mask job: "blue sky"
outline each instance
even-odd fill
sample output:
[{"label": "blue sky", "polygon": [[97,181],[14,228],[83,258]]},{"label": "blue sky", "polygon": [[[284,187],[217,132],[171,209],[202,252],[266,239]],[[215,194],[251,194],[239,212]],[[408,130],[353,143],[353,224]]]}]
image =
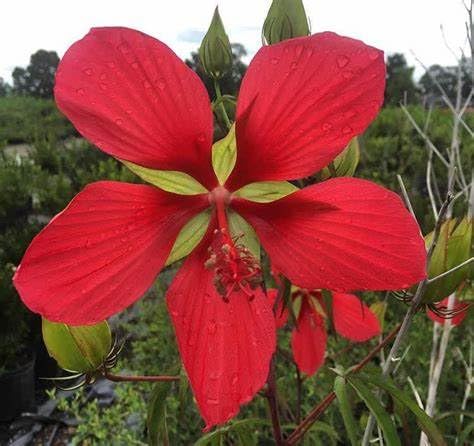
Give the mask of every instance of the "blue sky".
[{"label": "blue sky", "polygon": [[[25,0],[2,2],[0,22],[0,76],[10,81],[10,73],[14,67],[27,65],[30,54],[40,48],[56,50],[61,56],[69,45],[83,36],[93,26],[120,25],[139,29],[162,40],[183,58],[199,46],[200,40],[210,21],[214,7],[218,4],[231,41],[244,43],[251,56],[259,47],[261,27],[271,0],[83,0]],[[461,47],[467,48],[464,27],[465,16],[462,0],[310,0],[306,0],[305,4],[314,32],[329,30],[360,39],[389,53],[398,51],[406,53],[411,64],[416,63],[408,53],[411,49],[428,65],[433,63],[452,64],[456,61],[443,41],[439,25],[443,25],[450,46],[456,51]],[[422,69],[417,67],[417,75],[422,74]]]}]

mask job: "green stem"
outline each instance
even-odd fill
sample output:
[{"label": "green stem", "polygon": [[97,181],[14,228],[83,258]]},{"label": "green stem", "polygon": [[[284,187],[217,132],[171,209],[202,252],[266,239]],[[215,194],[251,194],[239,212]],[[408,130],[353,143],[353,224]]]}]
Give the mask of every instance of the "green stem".
[{"label": "green stem", "polygon": [[227,130],[231,130],[232,124],[227,114],[224,104],[222,100],[222,95],[218,81],[214,78],[214,85],[216,96],[222,116],[222,117],[227,128]]}]

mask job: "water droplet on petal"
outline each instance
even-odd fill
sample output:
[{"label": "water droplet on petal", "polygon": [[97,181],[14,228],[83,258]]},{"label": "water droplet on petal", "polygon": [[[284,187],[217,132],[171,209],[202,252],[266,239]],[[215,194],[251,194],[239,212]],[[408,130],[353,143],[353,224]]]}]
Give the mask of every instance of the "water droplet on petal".
[{"label": "water droplet on petal", "polygon": [[107,88],[108,88],[106,83],[102,82],[100,83],[99,84],[99,88],[103,91],[107,90]]},{"label": "water droplet on petal", "polygon": [[380,55],[380,53],[379,51],[375,49],[370,49],[368,53],[369,59],[374,60],[378,59]]},{"label": "water droplet on petal", "polygon": [[346,79],[350,79],[354,76],[354,72],[351,70],[346,70],[342,72],[342,76]]},{"label": "water droplet on petal", "polygon": [[118,126],[122,126],[123,124],[123,120],[119,118],[118,117],[115,121],[115,122]]},{"label": "water droplet on petal", "polygon": [[345,135],[350,133],[354,131],[353,130],[351,126],[344,126],[342,130],[342,133],[345,134]]},{"label": "water droplet on petal", "polygon": [[162,78],[161,77],[158,81],[157,85],[160,90],[162,90],[166,87],[166,83],[164,79]]},{"label": "water droplet on petal", "polygon": [[87,75],[87,76],[91,76],[93,73],[93,72],[92,68],[88,67],[89,68],[85,68],[83,71],[83,73]]},{"label": "water droplet on petal", "polygon": [[208,333],[212,335],[216,333],[217,331],[217,325],[215,320],[211,320],[209,323],[208,328]]},{"label": "water droplet on petal", "polygon": [[137,63],[136,61],[131,63],[131,67],[134,69],[138,69],[139,67],[138,61]]},{"label": "water droplet on petal", "polygon": [[333,125],[331,123],[325,122],[327,123],[324,123],[322,127],[324,131],[330,131],[332,129]]},{"label": "water droplet on petal", "polygon": [[149,81],[148,80],[144,80],[143,83],[144,88],[149,89],[151,88],[151,85]]},{"label": "water droplet on petal", "polygon": [[339,68],[343,68],[344,67],[349,63],[350,59],[346,56],[345,55],[341,55],[337,57],[336,61]]},{"label": "water droplet on petal", "polygon": [[234,386],[237,384],[238,380],[238,375],[236,374],[234,374],[231,381],[231,385]]},{"label": "water droplet on petal", "polygon": [[295,70],[297,68],[298,64],[296,61],[294,63],[293,61],[290,65],[290,69],[292,70]]},{"label": "water droplet on petal", "polygon": [[110,61],[111,62],[107,62],[106,64],[109,68],[114,69],[116,66],[114,62]]},{"label": "water droplet on petal", "polygon": [[273,58],[270,60],[271,64],[275,65],[279,63],[279,59],[277,58]]},{"label": "water droplet on petal", "polygon": [[211,405],[218,405],[219,403],[218,399],[212,398],[208,398],[207,401],[208,404]]},{"label": "water droplet on petal", "polygon": [[82,96],[84,96],[85,92],[86,91],[82,88],[80,88],[76,90],[76,93]]}]

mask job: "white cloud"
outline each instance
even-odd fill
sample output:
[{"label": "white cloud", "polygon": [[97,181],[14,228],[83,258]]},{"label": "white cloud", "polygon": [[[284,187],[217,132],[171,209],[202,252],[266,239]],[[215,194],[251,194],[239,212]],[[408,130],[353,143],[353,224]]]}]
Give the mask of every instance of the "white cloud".
[{"label": "white cloud", "polygon": [[[199,33],[206,31],[217,0],[111,0],[41,0],[25,0],[21,2],[12,1],[2,4],[2,15],[0,19],[0,76],[9,79],[13,66],[26,66],[30,55],[38,49],[56,50],[61,56],[69,45],[83,36],[92,26],[121,25],[139,29],[164,41],[183,58],[198,47]],[[412,48],[427,65],[434,63],[452,64],[455,60],[444,44],[439,27],[441,23],[453,49],[465,46],[464,22],[465,18],[462,0],[400,0],[396,2],[385,0],[328,0],[324,1],[306,0],[305,5],[311,20],[313,32],[329,30],[361,39],[388,52],[405,52],[411,64],[416,64],[408,53]],[[260,45],[260,32],[270,1],[254,0],[219,0],[219,9],[232,42],[242,42],[252,55]]]}]

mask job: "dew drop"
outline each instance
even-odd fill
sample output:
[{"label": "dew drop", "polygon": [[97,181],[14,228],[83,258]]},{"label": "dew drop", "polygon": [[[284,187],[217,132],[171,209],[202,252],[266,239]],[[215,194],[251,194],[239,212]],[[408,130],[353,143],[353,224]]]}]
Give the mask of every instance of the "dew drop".
[{"label": "dew drop", "polygon": [[99,77],[99,79],[103,81],[107,79],[107,74],[105,73],[101,73]]},{"label": "dew drop", "polygon": [[342,133],[346,135],[352,132],[353,130],[351,126],[344,126],[342,130]]},{"label": "dew drop", "polygon": [[114,69],[116,66],[114,62],[111,61],[106,63],[107,67],[112,68],[110,69]]},{"label": "dew drop", "polygon": [[234,386],[237,384],[238,380],[238,375],[236,374],[234,374],[231,381],[231,385]]},{"label": "dew drop", "polygon": [[339,68],[343,68],[344,67],[349,63],[350,59],[346,56],[345,55],[341,55],[337,57],[336,61]]},{"label": "dew drop", "polygon": [[378,59],[380,54],[379,51],[378,51],[374,49],[370,49],[368,53],[369,59],[374,60]]},{"label": "dew drop", "polygon": [[115,120],[115,122],[118,126],[122,126],[123,124],[123,120],[119,118]]},{"label": "dew drop", "polygon": [[302,45],[298,45],[295,50],[295,53],[298,58],[302,53],[304,48]]},{"label": "dew drop", "polygon": [[346,79],[350,79],[353,78],[354,74],[355,73],[351,70],[346,70],[342,72],[342,76]]},{"label": "dew drop", "polygon": [[215,320],[211,320],[208,325],[208,333],[212,335],[216,333],[217,331],[217,325]]},{"label": "dew drop", "polygon": [[151,85],[149,81],[145,80],[144,79],[143,84],[144,88],[149,89],[151,88]]},{"label": "dew drop", "polygon": [[99,88],[103,91],[107,90],[107,88],[108,88],[106,83],[102,82],[100,83],[99,84]]},{"label": "dew drop", "polygon": [[158,81],[157,85],[160,90],[164,90],[165,86],[166,88],[166,83],[164,79],[162,78],[161,77]]},{"label": "dew drop", "polygon": [[205,133],[200,133],[197,138],[198,141],[202,143],[203,142],[205,142],[206,138],[204,134]]},{"label": "dew drop", "polygon": [[208,398],[207,401],[208,404],[211,405],[218,405],[219,403],[218,399],[212,398]]},{"label": "dew drop", "polygon": [[86,95],[85,94],[85,90],[82,88],[80,88],[76,90],[76,93],[82,96]]},{"label": "dew drop", "polygon": [[85,68],[83,71],[83,73],[87,75],[87,76],[91,76],[93,73],[93,72],[92,68]]},{"label": "dew drop", "polygon": [[279,63],[279,59],[277,58],[273,58],[270,60],[271,64],[275,65]]},{"label": "dew drop", "polygon": [[134,69],[138,69],[139,67],[139,66],[138,62],[135,61],[131,63],[131,67]]},{"label": "dew drop", "polygon": [[324,123],[322,127],[324,131],[329,131],[331,130],[333,126],[329,123],[328,122]]},{"label": "dew drop", "polygon": [[293,61],[290,65],[290,69],[292,70],[295,70],[297,68],[298,64],[295,60],[294,63]]}]

